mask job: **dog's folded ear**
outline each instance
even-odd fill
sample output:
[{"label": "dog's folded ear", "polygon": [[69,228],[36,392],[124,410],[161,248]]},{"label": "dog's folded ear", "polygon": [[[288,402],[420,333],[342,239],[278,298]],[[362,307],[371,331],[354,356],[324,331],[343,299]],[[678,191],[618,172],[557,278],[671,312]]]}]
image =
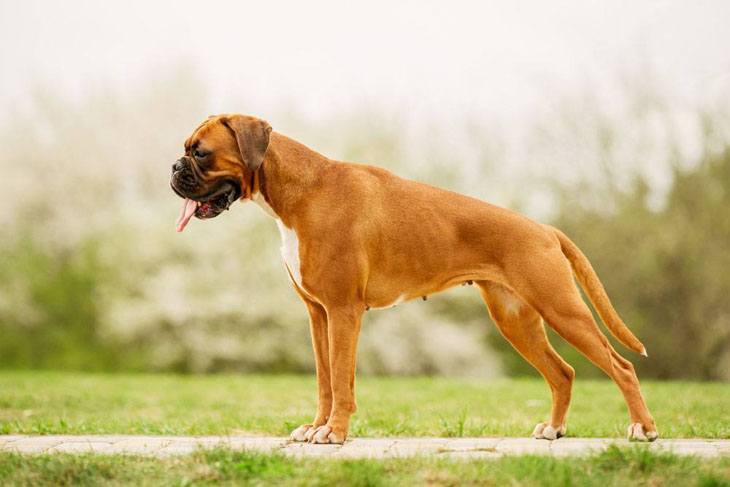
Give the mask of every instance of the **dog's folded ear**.
[{"label": "dog's folded ear", "polygon": [[221,121],[225,125],[232,131],[235,136],[241,156],[243,162],[250,171],[256,171],[262,163],[269,144],[270,134],[273,128],[265,121],[252,116],[242,115],[231,115],[222,117]]}]

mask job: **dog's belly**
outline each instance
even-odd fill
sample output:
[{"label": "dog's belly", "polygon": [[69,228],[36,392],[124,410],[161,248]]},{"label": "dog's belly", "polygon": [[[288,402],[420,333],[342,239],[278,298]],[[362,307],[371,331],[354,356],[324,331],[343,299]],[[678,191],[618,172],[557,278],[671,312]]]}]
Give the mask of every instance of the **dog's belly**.
[{"label": "dog's belly", "polygon": [[389,308],[394,307],[398,305],[411,299],[413,299],[404,293],[399,295],[394,299],[390,299],[389,297],[371,298],[369,301],[366,296],[366,305],[370,308]]},{"label": "dog's belly", "polygon": [[452,287],[470,283],[474,281],[490,280],[499,282],[503,280],[497,268],[491,264],[477,261],[471,265],[454,268],[427,269],[421,268],[415,269],[409,272],[400,272],[395,268],[373,269],[368,280],[365,296],[366,306],[373,308],[387,308],[414,299],[420,299]]}]

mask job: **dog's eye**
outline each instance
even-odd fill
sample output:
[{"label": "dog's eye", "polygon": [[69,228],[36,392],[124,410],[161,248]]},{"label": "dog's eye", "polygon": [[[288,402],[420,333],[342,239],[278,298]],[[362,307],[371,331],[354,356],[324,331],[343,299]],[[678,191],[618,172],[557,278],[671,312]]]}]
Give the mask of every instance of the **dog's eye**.
[{"label": "dog's eye", "polygon": [[196,149],[193,153],[194,157],[198,159],[203,159],[209,155],[209,153],[201,151]]}]

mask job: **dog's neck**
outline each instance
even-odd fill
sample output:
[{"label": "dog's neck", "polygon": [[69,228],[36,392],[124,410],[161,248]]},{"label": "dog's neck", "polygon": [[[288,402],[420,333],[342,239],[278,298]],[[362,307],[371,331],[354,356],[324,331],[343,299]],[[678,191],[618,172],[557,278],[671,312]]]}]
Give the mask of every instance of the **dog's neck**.
[{"label": "dog's neck", "polygon": [[321,179],[323,170],[333,162],[320,154],[308,148],[302,144],[276,132],[272,132],[269,147],[263,162],[252,178],[250,199],[256,203],[268,214],[274,218],[280,220],[289,228],[294,228],[301,215],[302,210],[307,206],[303,204],[308,194],[313,194],[314,188]]}]

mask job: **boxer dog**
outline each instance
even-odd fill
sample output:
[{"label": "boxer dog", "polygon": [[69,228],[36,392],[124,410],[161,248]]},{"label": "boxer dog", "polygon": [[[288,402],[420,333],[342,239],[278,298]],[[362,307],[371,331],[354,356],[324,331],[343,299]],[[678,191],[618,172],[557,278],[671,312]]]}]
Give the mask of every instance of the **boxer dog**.
[{"label": "boxer dog", "polygon": [[185,201],[176,228],[182,232],[193,216],[202,219],[214,218],[238,200],[252,200],[274,218],[281,234],[283,259],[292,284],[308,309],[318,388],[318,407],[312,423],[296,427],[290,438],[315,443],[343,443],[347,437],[350,418],[356,409],[354,390],[357,342],[363,313],[370,308],[385,308],[465,283],[475,283],[492,318],[502,334],[526,360],[538,370],[548,384],[553,395],[550,419],[535,426],[532,436],[553,441],[566,433],[566,415],[571,397],[574,369],[559,356],[547,340],[543,320],[616,382],[627,403],[630,419],[628,439],[644,441],[657,439],[657,428],[642,396],[633,365],[618,353],[599,329],[573,278],[577,280],[610,332],[626,347],[645,356],[645,348],[621,320],[587,258],[567,236],[557,229],[477,199],[401,178],[381,168],[332,160],[279,133],[261,119],[244,115],[210,116],[184,143],[185,154],[172,166],[171,187]]}]

